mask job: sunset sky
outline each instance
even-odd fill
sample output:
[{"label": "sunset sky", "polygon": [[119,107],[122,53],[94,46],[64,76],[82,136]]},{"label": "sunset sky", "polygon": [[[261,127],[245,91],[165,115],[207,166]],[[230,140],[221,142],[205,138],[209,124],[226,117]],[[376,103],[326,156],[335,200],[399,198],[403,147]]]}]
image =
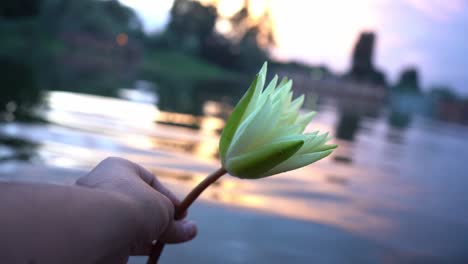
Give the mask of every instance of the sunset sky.
[{"label": "sunset sky", "polygon": [[[377,66],[385,71],[393,82],[403,67],[416,65],[419,69],[425,89],[434,84],[449,84],[460,94],[468,96],[468,1],[460,0],[357,0],[353,1],[331,0],[324,1],[314,0],[251,0],[251,8],[256,15],[268,9],[271,14],[278,44],[273,53],[276,58],[300,60],[312,64],[325,64],[338,73],[346,71],[350,64],[350,54],[359,33],[364,30],[371,30],[377,33],[377,44],[374,61]],[[123,3],[134,8],[142,19],[146,30],[151,31],[161,30],[169,18],[168,12],[172,4],[170,0],[119,0]],[[239,9],[244,0],[201,0],[205,3],[218,2],[218,10],[222,16],[229,16]]]}]

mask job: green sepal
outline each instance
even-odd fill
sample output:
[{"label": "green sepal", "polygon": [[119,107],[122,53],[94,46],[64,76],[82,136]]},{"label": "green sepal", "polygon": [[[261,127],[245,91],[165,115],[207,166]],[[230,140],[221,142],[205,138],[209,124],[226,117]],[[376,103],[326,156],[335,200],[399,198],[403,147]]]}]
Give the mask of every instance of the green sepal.
[{"label": "green sepal", "polygon": [[285,162],[280,164],[269,171],[263,174],[261,177],[265,177],[277,174],[296,169],[300,168],[315,162],[331,154],[332,150],[331,149],[325,151],[310,153],[295,156]]},{"label": "green sepal", "polygon": [[245,179],[255,179],[263,177],[260,176],[274,167],[278,164],[286,160],[292,156],[301,148],[305,141],[296,139],[294,140],[288,140],[271,143],[256,150],[230,159],[229,160],[225,167],[230,174],[237,177]]},{"label": "green sepal", "polygon": [[255,92],[257,86],[257,82],[259,78],[258,74],[255,78],[248,90],[241,99],[231,114],[222,132],[219,144],[219,149],[220,159],[224,166],[224,159],[227,151],[230,145],[236,131],[240,124],[244,114]]}]

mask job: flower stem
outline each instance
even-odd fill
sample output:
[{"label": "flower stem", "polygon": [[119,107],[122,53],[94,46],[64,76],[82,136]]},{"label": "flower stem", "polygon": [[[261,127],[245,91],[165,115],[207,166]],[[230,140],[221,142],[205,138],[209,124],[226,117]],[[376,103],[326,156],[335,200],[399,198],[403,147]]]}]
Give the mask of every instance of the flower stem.
[{"label": "flower stem", "polygon": [[[184,215],[187,210],[190,206],[199,196],[203,191],[227,172],[223,167],[222,167],[217,170],[208,176],[193,189],[183,200],[180,205],[176,207],[174,218],[176,220],[180,220]],[[164,248],[165,242],[158,241],[152,248],[150,255],[148,259],[147,264],[157,264],[160,256]]]}]

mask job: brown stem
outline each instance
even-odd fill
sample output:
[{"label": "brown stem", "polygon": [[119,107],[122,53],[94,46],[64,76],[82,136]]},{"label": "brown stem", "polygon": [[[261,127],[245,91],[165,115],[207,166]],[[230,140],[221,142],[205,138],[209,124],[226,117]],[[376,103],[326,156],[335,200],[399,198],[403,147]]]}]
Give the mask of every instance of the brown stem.
[{"label": "brown stem", "polygon": [[[190,206],[199,196],[203,191],[227,172],[224,168],[221,167],[217,170],[208,176],[193,189],[176,208],[174,218],[176,220],[180,220],[184,215],[187,210]],[[150,255],[148,259],[147,264],[157,264],[160,256],[164,248],[165,242],[158,241],[152,248]]]}]

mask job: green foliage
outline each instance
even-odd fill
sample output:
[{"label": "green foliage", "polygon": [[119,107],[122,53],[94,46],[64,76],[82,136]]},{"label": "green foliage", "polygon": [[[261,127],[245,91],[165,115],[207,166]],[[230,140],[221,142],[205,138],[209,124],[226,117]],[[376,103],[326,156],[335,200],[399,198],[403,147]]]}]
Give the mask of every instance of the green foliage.
[{"label": "green foliage", "polygon": [[208,62],[206,62],[195,56],[186,54],[172,50],[152,50],[145,53],[142,69],[144,75],[148,77],[157,76],[156,78],[170,80],[182,80],[191,81],[217,79],[231,79],[236,77],[239,75],[232,72],[221,68]]},{"label": "green foliage", "polygon": [[189,53],[198,55],[201,47],[213,33],[216,21],[218,16],[217,11],[213,6],[204,7],[201,3],[194,1],[176,0],[171,10],[171,19],[166,29],[165,37],[166,37],[169,45],[174,48],[186,51]]},{"label": "green foliage", "polygon": [[0,5],[0,17],[11,19],[20,18],[24,18],[36,16],[39,12],[41,1],[39,0],[2,0],[2,3]]},{"label": "green foliage", "polygon": [[404,69],[401,73],[397,84],[396,84],[395,88],[398,92],[415,93],[420,93],[419,75],[417,69],[412,67],[410,68]]},{"label": "green foliage", "polygon": [[120,32],[136,32],[141,31],[142,26],[138,18],[132,9],[123,6],[116,0],[105,1],[85,0],[76,1],[66,0],[43,0],[43,4],[41,10],[40,21],[42,29],[57,33],[64,32],[84,32],[104,36],[108,36],[116,34]]},{"label": "green foliage", "polygon": [[[236,39],[229,39],[216,32],[215,26],[218,16],[216,8],[202,5],[197,1],[176,0],[171,11],[172,17],[163,35],[149,37],[144,34],[141,23],[135,13],[115,0],[104,1],[88,0],[7,0],[0,2],[0,59],[9,59],[14,63],[27,64],[34,76],[28,89],[35,90],[41,89],[64,90],[111,95],[120,87],[129,85],[136,79],[145,79],[155,81],[158,85],[181,89],[200,87],[202,82],[211,81],[242,80],[244,75],[239,72],[255,68],[265,60],[267,51],[259,45],[258,38],[261,33],[261,27],[257,25],[241,29],[240,25],[250,18],[245,8],[232,24],[239,28]],[[116,37],[120,34],[124,35],[126,42],[119,45]],[[222,85],[221,89],[234,89],[232,85]]]}]

